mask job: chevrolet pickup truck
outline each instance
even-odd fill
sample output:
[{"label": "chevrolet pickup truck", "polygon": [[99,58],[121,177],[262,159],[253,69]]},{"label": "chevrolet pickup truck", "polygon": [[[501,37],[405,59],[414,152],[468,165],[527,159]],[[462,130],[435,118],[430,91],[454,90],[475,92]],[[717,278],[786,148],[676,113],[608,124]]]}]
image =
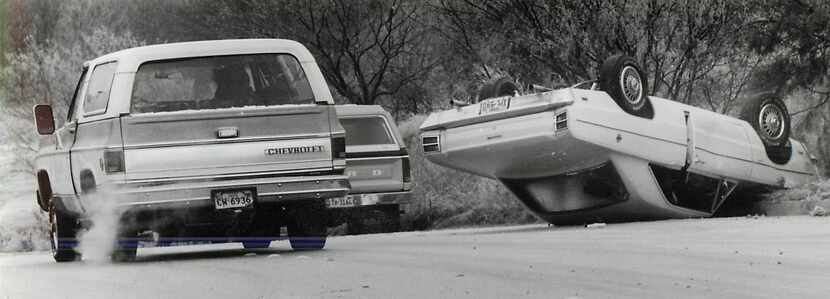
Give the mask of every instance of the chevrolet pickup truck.
[{"label": "chevrolet pickup truck", "polygon": [[130,261],[135,258],[139,242],[151,235],[158,244],[175,244],[188,240],[212,242],[241,242],[246,249],[268,247],[271,241],[287,237],[295,250],[322,249],[326,240],[326,198],[344,197],[351,187],[344,171],[346,166],[345,133],[337,118],[333,99],[322,74],[310,52],[298,42],[273,39],[251,39],[175,43],[132,48],[98,57],[85,63],[64,125],[56,129],[51,106],[39,104],[33,108],[38,132],[42,136],[36,162],[38,204],[49,214],[54,259],[59,262],[78,260],[81,254],[76,250],[78,231],[96,225],[90,217],[104,200],[118,216],[117,242],[112,253],[113,259]]},{"label": "chevrolet pickup truck", "polygon": [[347,234],[394,232],[400,230],[400,216],[411,199],[412,182],[408,152],[392,116],[381,107],[376,105],[337,105],[336,109],[338,117],[346,132],[346,173],[350,180],[351,190],[348,196],[327,199],[327,206],[330,211],[330,226],[337,226],[345,223]]},{"label": "chevrolet pickup truck", "polygon": [[553,224],[585,224],[595,222],[625,221],[712,216],[727,198],[735,194],[749,195],[803,184],[816,178],[815,161],[802,143],[789,138],[789,116],[783,102],[772,93],[751,97],[739,119],[676,102],[646,95],[647,85],[646,77],[634,59],[623,55],[616,55],[603,62],[598,78],[588,89],[586,84],[552,90],[541,88],[522,94],[518,85],[502,78],[482,88],[477,103],[431,114],[420,128],[423,150],[428,160],[444,166],[499,180],[539,217]]}]

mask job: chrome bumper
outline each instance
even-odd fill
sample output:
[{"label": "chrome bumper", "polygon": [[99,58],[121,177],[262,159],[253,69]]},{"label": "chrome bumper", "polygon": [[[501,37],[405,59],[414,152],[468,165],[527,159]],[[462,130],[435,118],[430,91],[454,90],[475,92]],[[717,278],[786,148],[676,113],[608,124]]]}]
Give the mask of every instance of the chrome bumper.
[{"label": "chrome bumper", "polygon": [[[412,202],[412,193],[408,191],[402,191],[400,192],[370,193],[354,194],[349,194],[343,197],[331,198],[327,199],[327,207],[334,209],[366,206],[392,204],[406,204]],[[338,201],[346,198],[346,202],[351,203],[348,205],[339,205],[335,203]]]},{"label": "chrome bumper", "polygon": [[146,209],[214,206],[210,192],[217,190],[244,188],[255,188],[257,193],[257,203],[262,203],[319,198],[341,197],[346,195],[350,189],[350,184],[346,175],[319,175],[317,176],[289,176],[235,179],[231,180],[205,179],[187,181],[173,180],[161,180],[134,182],[127,182],[108,187],[113,197],[120,207],[130,209]]}]

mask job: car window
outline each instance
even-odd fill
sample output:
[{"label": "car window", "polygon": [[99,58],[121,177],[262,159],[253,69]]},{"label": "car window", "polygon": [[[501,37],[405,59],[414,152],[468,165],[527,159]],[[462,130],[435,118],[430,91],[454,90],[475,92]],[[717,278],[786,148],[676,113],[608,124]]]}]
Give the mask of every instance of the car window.
[{"label": "car window", "polygon": [[314,97],[309,83],[300,64],[293,56],[286,54],[254,54],[206,57],[148,62],[141,65],[136,73],[131,103],[131,112],[141,113],[213,109],[252,106],[266,106],[288,104],[314,104]]},{"label": "car window", "polygon": [[105,111],[109,100],[110,91],[114,75],[116,64],[115,62],[109,62],[95,67],[87,84],[86,93],[84,100],[84,105],[83,110],[85,115],[103,112]]},{"label": "car window", "polygon": [[67,113],[67,122],[70,122],[76,118],[75,108],[77,108],[81,94],[82,88],[86,74],[87,74],[88,68],[84,67],[82,72],[79,78],[69,107]]},{"label": "car window", "polygon": [[341,124],[344,128],[346,132],[346,144],[351,146],[354,145],[366,145],[393,144],[395,143],[387,128],[386,123],[382,117],[363,117],[361,118],[346,118],[340,119]]}]

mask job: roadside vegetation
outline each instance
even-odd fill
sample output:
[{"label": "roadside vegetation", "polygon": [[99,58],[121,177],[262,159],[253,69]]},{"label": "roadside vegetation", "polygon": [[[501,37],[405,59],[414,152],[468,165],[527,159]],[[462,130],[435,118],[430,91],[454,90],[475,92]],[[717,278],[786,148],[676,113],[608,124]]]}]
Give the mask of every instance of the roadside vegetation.
[{"label": "roadside vegetation", "polygon": [[[648,75],[651,94],[736,116],[746,96],[762,91],[772,91],[784,98],[793,119],[793,137],[807,142],[810,152],[819,159],[819,171],[826,177],[830,172],[830,43],[830,3],[822,0],[636,1],[491,0],[357,0],[353,1],[181,0],[1,0],[0,5],[0,51],[0,137],[4,146],[0,178],[23,177],[22,182],[31,182],[31,161],[39,139],[33,132],[31,108],[34,103],[52,103],[57,115],[64,115],[82,62],[111,51],[146,44],[222,38],[286,38],[300,41],[312,51],[339,103],[380,104],[396,117],[409,143],[415,181],[415,202],[405,217],[407,227],[417,229],[466,225],[521,223],[536,221],[507,190],[498,183],[431,164],[422,157],[416,134],[418,125],[430,111],[450,108],[450,100],[471,101],[483,83],[507,75],[523,83],[557,87],[595,78],[598,64],[611,54],[625,53],[639,60]],[[0,194],[0,209],[11,201],[25,201],[35,209],[31,195]],[[32,190],[29,185],[14,190]]]}]

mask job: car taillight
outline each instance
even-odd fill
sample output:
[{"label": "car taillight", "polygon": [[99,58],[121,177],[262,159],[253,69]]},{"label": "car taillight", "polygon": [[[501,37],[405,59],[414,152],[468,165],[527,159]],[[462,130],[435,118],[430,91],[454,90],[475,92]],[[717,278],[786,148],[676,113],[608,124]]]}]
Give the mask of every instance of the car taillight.
[{"label": "car taillight", "polygon": [[440,147],[440,140],[439,136],[422,136],[422,142],[423,150],[425,153],[432,152],[438,152],[441,150]]},{"label": "car taillight", "polygon": [[104,171],[107,173],[112,173],[125,172],[124,152],[120,149],[115,150],[108,150],[104,151]]},{"label": "car taillight", "polygon": [[564,111],[557,114],[556,114],[555,118],[555,122],[556,130],[568,129],[567,128],[567,122],[568,118],[567,115],[567,111]]},{"label": "car taillight", "polygon": [[346,147],[345,136],[337,136],[331,138],[332,150],[332,158],[335,159],[345,159],[346,157]]}]

